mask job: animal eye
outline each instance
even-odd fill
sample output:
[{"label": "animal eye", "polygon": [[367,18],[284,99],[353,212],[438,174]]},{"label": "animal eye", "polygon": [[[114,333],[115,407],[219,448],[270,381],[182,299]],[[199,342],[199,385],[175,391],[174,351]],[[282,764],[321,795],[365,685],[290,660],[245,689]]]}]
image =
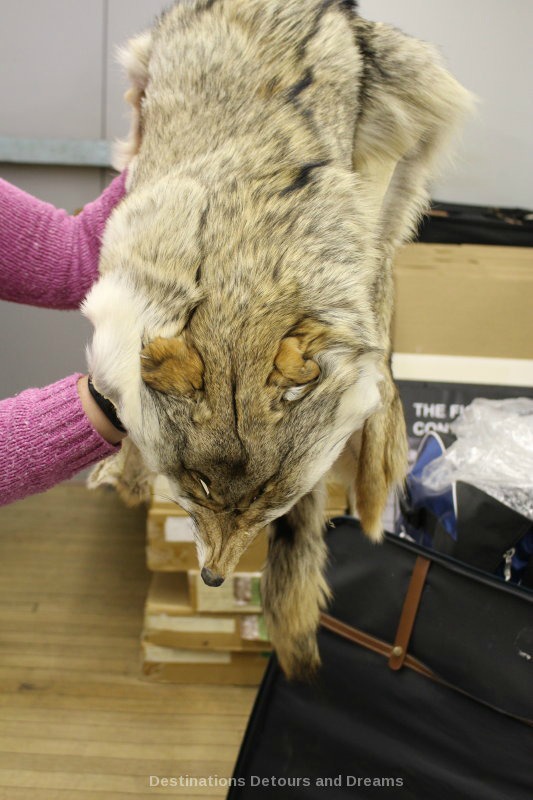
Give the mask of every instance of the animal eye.
[{"label": "animal eye", "polygon": [[200,483],[203,489],[206,496],[209,497],[210,495],[210,491],[206,483],[202,478],[198,477],[197,478],[198,482]]},{"label": "animal eye", "polygon": [[195,481],[200,484],[206,497],[210,497],[211,493],[209,487],[209,481],[206,477],[199,473],[191,469],[189,472],[190,477]]},{"label": "animal eye", "polygon": [[270,481],[272,480],[270,479],[264,483],[257,491],[255,495],[250,502],[253,503],[262,497],[265,492],[269,489],[271,485]]}]

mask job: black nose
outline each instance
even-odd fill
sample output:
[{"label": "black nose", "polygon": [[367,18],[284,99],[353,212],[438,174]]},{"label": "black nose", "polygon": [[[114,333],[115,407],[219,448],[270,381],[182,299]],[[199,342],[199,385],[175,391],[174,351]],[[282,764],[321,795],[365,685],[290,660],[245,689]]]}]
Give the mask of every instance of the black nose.
[{"label": "black nose", "polygon": [[224,577],[219,576],[207,567],[203,567],[201,571],[201,576],[205,584],[213,587],[217,587],[221,585],[224,581]]}]

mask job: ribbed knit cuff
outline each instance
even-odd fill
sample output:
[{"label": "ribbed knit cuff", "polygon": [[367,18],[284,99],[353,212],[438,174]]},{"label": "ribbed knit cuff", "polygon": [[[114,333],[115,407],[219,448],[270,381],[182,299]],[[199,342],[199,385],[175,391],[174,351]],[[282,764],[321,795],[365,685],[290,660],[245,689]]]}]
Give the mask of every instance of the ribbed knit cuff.
[{"label": "ribbed knit cuff", "polygon": [[125,193],[126,175],[123,173],[114,179],[100,197],[85,206],[78,216],[71,216],[66,212],[36,198],[0,179],[0,298],[9,301],[56,309],[76,309],[98,277],[98,265],[102,238],[108,218]]},{"label": "ribbed knit cuff", "polygon": [[0,403],[0,504],[4,504],[33,493],[40,492],[72,476],[81,470],[118,451],[121,447],[107,443],[92,426],[85,415],[77,390],[77,382],[81,375],[77,373],[41,389],[29,389],[16,396]]}]

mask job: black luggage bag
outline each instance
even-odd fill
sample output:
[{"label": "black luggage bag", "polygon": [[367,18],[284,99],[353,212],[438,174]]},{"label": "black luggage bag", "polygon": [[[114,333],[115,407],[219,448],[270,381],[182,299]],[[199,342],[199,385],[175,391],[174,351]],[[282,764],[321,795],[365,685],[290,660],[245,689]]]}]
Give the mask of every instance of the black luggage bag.
[{"label": "black luggage bag", "polygon": [[429,243],[466,244],[477,244],[522,247],[533,247],[533,212],[527,209],[517,208],[500,208],[433,201],[430,212],[421,221],[417,236],[417,241]]},{"label": "black luggage bag", "polygon": [[252,713],[228,793],[228,800],[253,800],[257,798],[391,798],[404,800],[532,800],[533,788],[533,593],[389,534],[381,547],[368,543],[355,519],[338,517],[328,535],[330,554],[329,582],[335,597],[318,635],[323,667],[313,684],[287,683],[273,656]]}]

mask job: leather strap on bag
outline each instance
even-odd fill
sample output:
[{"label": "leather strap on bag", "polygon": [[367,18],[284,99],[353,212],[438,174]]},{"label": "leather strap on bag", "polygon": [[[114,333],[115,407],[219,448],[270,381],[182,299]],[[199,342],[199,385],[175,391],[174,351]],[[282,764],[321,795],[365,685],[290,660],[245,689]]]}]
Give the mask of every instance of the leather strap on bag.
[{"label": "leather strap on bag", "polygon": [[[388,657],[391,651],[391,645],[358,629],[356,629],[327,614],[322,612],[320,618],[321,625],[332,632],[383,656]],[[421,662],[409,655],[405,657],[405,666],[409,667],[424,676],[438,681],[437,676],[427,667]]]},{"label": "leather strap on bag", "polygon": [[422,556],[418,556],[415,562],[409,585],[405,597],[399,622],[393,647],[389,657],[388,666],[393,670],[398,670],[403,666],[407,654],[407,650],[420,602],[421,597],[431,560]]},{"label": "leather strap on bag", "polygon": [[[387,657],[391,650],[390,644],[358,629],[354,628],[323,612],[319,615],[322,627],[341,637],[357,644],[380,655]],[[482,700],[461,688],[443,679],[424,664],[410,655],[405,655],[404,666],[409,668],[423,676],[432,680],[496,711],[533,727],[533,720],[515,715]]]}]

